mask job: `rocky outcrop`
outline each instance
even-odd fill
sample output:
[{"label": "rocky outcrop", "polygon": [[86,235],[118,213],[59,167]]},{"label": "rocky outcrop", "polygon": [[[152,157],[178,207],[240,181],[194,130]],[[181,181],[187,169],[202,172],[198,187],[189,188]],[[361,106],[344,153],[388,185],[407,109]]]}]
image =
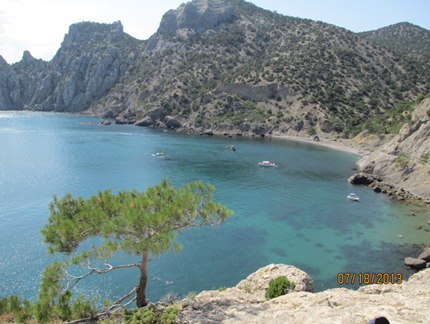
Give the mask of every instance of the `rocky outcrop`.
[{"label": "rocky outcrop", "polygon": [[367,178],[369,183],[365,183],[371,186],[375,191],[387,193],[400,197],[402,199],[421,199],[427,202],[430,200],[430,97],[420,103],[415,109],[412,115],[412,122],[404,125],[398,135],[394,136],[391,140],[374,152],[363,158],[357,162],[359,169],[361,171],[360,178]]},{"label": "rocky outcrop", "polygon": [[166,116],[164,119],[164,124],[169,128],[180,128],[182,127],[182,123],[178,119],[171,116]]},{"label": "rocky outcrop", "polygon": [[426,248],[417,258],[411,257],[409,257],[405,258],[404,263],[408,266],[412,268],[419,269],[430,268],[430,248]]},{"label": "rocky outcrop", "polygon": [[130,44],[134,42],[137,47],[140,43],[124,33],[122,24],[118,21],[112,24],[103,24],[84,22],[71,25],[68,32],[65,36],[61,47],[51,61],[47,62],[33,58],[29,51],[25,51],[21,61],[11,66],[0,62],[0,109],[7,110],[25,110],[78,112],[86,110],[93,102],[107,94],[118,82],[133,62],[133,57],[130,53]]},{"label": "rocky outcrop", "polygon": [[194,33],[201,33],[211,29],[217,28],[220,23],[234,18],[234,8],[225,1],[223,0],[194,0],[190,2],[182,4],[175,10],[170,10],[164,14],[157,32],[162,35],[167,34],[176,34],[177,31],[183,29],[188,29],[193,30]]},{"label": "rocky outcrop", "polygon": [[[255,278],[272,278],[271,273],[278,275],[282,273],[288,277],[299,270],[293,267],[282,265],[271,265],[257,271],[235,287],[220,291],[205,291],[200,294],[192,301],[183,303],[183,307],[179,317],[182,323],[224,323],[228,324],[239,323],[322,323],[363,324],[378,316],[385,316],[392,323],[402,324],[411,323],[430,323],[430,312],[428,308],[430,304],[430,269],[424,270],[411,276],[408,281],[398,284],[371,285],[362,287],[355,291],[343,288],[331,289],[317,293],[300,290],[279,297],[266,301],[262,292],[265,288],[267,280],[262,285],[256,284]],[[255,290],[238,288],[242,284],[255,286]],[[304,275],[302,282],[307,282],[308,275]]]},{"label": "rocky outcrop", "polygon": [[224,0],[195,0],[182,4],[175,10],[170,10],[164,14],[160,23],[157,33],[150,38],[146,47],[145,53],[152,51],[158,52],[166,50],[177,50],[181,47],[178,42],[173,42],[163,36],[178,36],[184,39],[189,39],[197,34],[201,34],[210,37],[214,35],[222,22],[230,21],[235,18],[234,8]]},{"label": "rocky outcrop", "polygon": [[358,174],[352,175],[348,180],[349,183],[357,185],[371,185],[372,183],[379,182],[382,180],[370,174],[360,173]]},{"label": "rocky outcrop", "polygon": [[413,268],[418,269],[424,269],[426,266],[426,261],[422,259],[418,258],[407,257],[404,261],[405,265],[406,265]]}]

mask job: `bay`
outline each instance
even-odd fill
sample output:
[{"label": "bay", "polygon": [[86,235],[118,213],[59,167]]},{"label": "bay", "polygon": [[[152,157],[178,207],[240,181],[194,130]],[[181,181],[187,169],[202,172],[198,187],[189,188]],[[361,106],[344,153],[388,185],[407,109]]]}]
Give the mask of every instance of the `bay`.
[{"label": "bay", "polygon": [[[41,241],[40,230],[49,216],[48,205],[54,195],[62,196],[69,192],[76,196],[88,197],[109,188],[115,192],[134,189],[144,190],[168,177],[176,188],[196,179],[216,186],[215,199],[235,212],[225,224],[215,229],[207,228],[185,232],[177,238],[184,248],[177,254],[167,253],[149,263],[149,277],[160,278],[148,282],[148,298],[154,302],[171,292],[179,296],[204,290],[233,286],[257,269],[272,263],[283,263],[299,267],[313,277],[316,291],[337,287],[357,288],[358,284],[340,286],[337,281],[337,273],[402,273],[404,280],[413,273],[403,265],[403,257],[413,252],[415,245],[429,242],[427,221],[430,217],[427,209],[393,202],[385,196],[347,182],[358,156],[307,143],[275,138],[225,138],[180,134],[174,131],[121,125],[101,126],[98,118],[66,114],[23,112],[0,112],[0,298],[14,294],[33,300],[37,296],[40,273],[52,260]],[[137,269],[129,269],[81,282],[77,291],[113,299],[123,295],[138,283]],[[256,164],[264,159],[278,163],[276,168],[263,168]],[[359,203],[346,200],[346,194],[353,191],[362,199]],[[137,259],[121,256],[115,263],[123,264]],[[225,146],[234,144],[237,152],[226,150]],[[156,156],[156,152],[165,152],[164,156]],[[416,230],[417,225],[424,225],[424,229]]]}]

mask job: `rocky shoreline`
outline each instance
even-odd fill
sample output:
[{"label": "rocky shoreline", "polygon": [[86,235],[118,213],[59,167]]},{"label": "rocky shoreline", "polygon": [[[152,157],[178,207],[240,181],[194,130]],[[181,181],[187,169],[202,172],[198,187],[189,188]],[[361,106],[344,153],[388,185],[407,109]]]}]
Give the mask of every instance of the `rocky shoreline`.
[{"label": "rocky shoreline", "polygon": [[[419,137],[423,139],[424,143],[422,143],[419,151],[423,152],[420,157],[416,157],[415,160],[430,153],[430,140],[426,141],[426,135],[430,130],[429,116],[422,112],[430,110],[430,99],[426,99],[416,109],[414,113],[415,119],[418,119],[418,126],[405,125],[399,135],[394,136],[386,135],[382,136],[363,134],[352,140],[342,139],[334,134],[325,134],[326,137],[311,137],[305,137],[305,134],[299,133],[289,135],[276,132],[259,133],[243,132],[239,129],[231,129],[227,130],[194,128],[183,125],[177,120],[172,118],[166,123],[155,124],[149,117],[134,123],[135,126],[166,128],[174,129],[178,132],[206,136],[239,137],[243,136],[254,137],[270,137],[303,142],[328,148],[360,156],[362,157],[357,163],[357,169],[361,171],[347,180],[353,184],[367,186],[378,193],[383,193],[394,199],[410,202],[416,204],[424,204],[430,207],[430,190],[424,190],[416,191],[417,187],[424,188],[430,188],[430,167],[426,164],[410,161],[408,166],[399,166],[395,161],[401,156],[410,156],[405,144],[404,152],[398,151],[402,141],[410,137],[414,138]],[[405,183],[417,169],[425,169],[427,173],[421,172],[411,183]],[[123,124],[130,121],[116,119],[115,123]],[[422,135],[410,136],[416,131],[421,131]],[[426,184],[418,186],[416,185],[424,179]],[[391,145],[393,152],[386,152]],[[424,131],[419,127],[424,124]],[[417,150],[416,144],[412,149]]]},{"label": "rocky shoreline", "polygon": [[[360,172],[350,177],[348,180],[351,184],[367,186],[377,193],[383,193],[394,199],[422,205],[423,204],[430,207],[430,190],[424,193],[415,193],[416,181],[404,186],[403,179],[410,178],[411,168],[408,168],[407,173],[403,172],[391,172],[381,173],[381,169],[388,167],[388,164],[395,165],[394,159],[402,154],[398,152],[388,154],[391,158],[390,162],[384,162],[379,168],[378,173],[373,167],[379,158],[385,154],[386,146],[394,141],[400,142],[399,138],[404,139],[405,135],[391,136],[361,135],[359,139],[342,139],[332,134],[326,134],[328,138],[318,137],[317,141],[312,137],[304,137],[304,134],[290,135],[280,134],[276,132],[272,132],[257,134],[250,132],[243,132],[239,129],[226,131],[210,129],[197,129],[183,125],[179,121],[172,119],[168,125],[164,123],[156,124],[148,118],[132,124],[136,126],[147,127],[167,128],[174,129],[179,132],[197,135],[208,136],[240,137],[244,136],[253,137],[270,137],[302,142],[325,147],[355,155],[361,156],[361,158],[357,163],[357,168]],[[417,110],[422,113],[423,109],[430,109],[430,99],[426,99],[423,107]],[[430,169],[429,167],[426,177],[430,189]],[[113,122],[121,124],[131,122],[117,119]],[[428,148],[430,154],[430,141],[423,146]],[[404,125],[409,129],[409,125]],[[422,180],[421,176],[417,179]],[[397,177],[397,181],[393,181]]]},{"label": "rocky shoreline", "polygon": [[426,98],[415,109],[411,117],[411,122],[404,124],[399,133],[391,138],[371,153],[365,156],[357,162],[359,173],[348,180],[354,184],[370,186],[376,192],[381,192],[398,199],[410,201],[430,206],[430,98]]}]

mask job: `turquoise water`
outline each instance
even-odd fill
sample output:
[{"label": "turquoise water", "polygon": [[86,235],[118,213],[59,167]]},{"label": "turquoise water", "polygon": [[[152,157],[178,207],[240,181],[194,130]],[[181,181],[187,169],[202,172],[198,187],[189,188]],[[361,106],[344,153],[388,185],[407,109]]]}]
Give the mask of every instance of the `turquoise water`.
[{"label": "turquoise water", "polygon": [[[414,244],[429,243],[428,221],[430,217],[426,209],[393,203],[386,197],[365,188],[352,186],[346,180],[352,173],[357,156],[310,144],[280,139],[256,138],[226,138],[185,135],[171,131],[122,125],[98,126],[99,118],[61,114],[19,112],[0,112],[0,297],[16,294],[32,299],[37,295],[40,272],[53,260],[47,255],[39,233],[48,216],[48,204],[54,194],[61,196],[68,192],[76,196],[88,197],[111,187],[114,191],[135,189],[144,190],[168,176],[176,188],[194,179],[208,182],[216,186],[215,199],[236,212],[226,223],[215,229],[207,228],[186,232],[178,238],[184,249],[178,254],[164,254],[149,264],[149,276],[161,278],[148,283],[148,299],[155,301],[172,291],[179,296],[192,292],[233,286],[259,268],[272,263],[285,263],[301,268],[313,277],[316,291],[337,287],[337,273],[400,272],[407,278],[411,273],[403,264],[403,257],[414,250]],[[137,269],[130,269],[108,275],[95,277],[79,286],[78,290],[112,299],[128,292],[137,282]],[[257,165],[262,159],[277,162],[276,168],[264,168]],[[346,200],[346,194],[353,191],[362,198],[359,203]],[[116,263],[136,262],[123,256]],[[231,144],[237,148],[236,153],[224,148]],[[166,156],[153,156],[157,152],[165,152]],[[424,229],[416,230],[416,225],[423,225]]]}]

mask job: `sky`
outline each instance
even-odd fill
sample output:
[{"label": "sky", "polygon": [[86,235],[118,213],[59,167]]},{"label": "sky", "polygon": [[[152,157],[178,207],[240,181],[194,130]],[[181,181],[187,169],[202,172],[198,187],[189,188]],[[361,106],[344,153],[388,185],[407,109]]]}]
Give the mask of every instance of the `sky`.
[{"label": "sky", "polygon": [[[10,64],[20,61],[25,50],[29,50],[33,57],[47,61],[51,60],[59,48],[71,24],[86,21],[102,23],[111,23],[120,20],[126,33],[138,39],[148,39],[157,29],[164,13],[171,9],[175,9],[186,0],[12,0],[0,0],[0,55]],[[408,22],[430,30],[430,0],[294,0],[252,0],[251,2],[259,7],[277,12],[284,15],[326,22],[356,32],[374,30],[401,22]]]}]

